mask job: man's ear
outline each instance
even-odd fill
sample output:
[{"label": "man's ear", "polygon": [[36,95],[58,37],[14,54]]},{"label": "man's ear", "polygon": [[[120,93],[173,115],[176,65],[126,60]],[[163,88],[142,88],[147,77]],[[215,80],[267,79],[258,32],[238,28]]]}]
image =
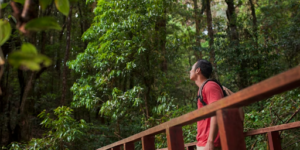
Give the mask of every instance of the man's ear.
[{"label": "man's ear", "polygon": [[201,69],[199,68],[198,69],[197,67],[196,72],[198,75],[201,71]]}]

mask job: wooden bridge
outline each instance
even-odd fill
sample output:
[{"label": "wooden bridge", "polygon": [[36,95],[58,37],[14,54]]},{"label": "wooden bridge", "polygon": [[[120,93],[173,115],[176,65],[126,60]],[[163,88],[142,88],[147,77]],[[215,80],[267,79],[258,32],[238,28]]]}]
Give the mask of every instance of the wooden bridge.
[{"label": "wooden bridge", "polygon": [[182,126],[194,123],[202,119],[208,118],[216,115],[218,124],[221,142],[222,150],[246,150],[246,146],[244,138],[246,136],[250,136],[267,133],[269,146],[270,150],[281,150],[280,138],[278,131],[291,129],[300,127],[300,121],[286,124],[253,130],[245,133],[243,131],[243,124],[240,120],[237,108],[249,105],[255,102],[264,100],[276,94],[296,88],[300,86],[300,66],[270,78],[240,91],[234,94],[224,98],[216,102],[181,116],[139,133],[114,143],[98,149],[99,150],[121,150],[121,146],[125,150],[134,150],[134,142],[141,141],[143,150],[155,150],[155,135],[166,132],[168,148],[164,149],[173,150],[193,150],[197,142],[186,144],[184,144],[182,130]]}]

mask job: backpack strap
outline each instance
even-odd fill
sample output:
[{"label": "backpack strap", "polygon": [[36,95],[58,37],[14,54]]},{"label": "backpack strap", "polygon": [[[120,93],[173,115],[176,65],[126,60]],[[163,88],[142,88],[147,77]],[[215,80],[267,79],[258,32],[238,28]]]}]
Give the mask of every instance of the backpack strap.
[{"label": "backpack strap", "polygon": [[[228,96],[223,86],[215,79],[212,79],[209,81],[213,81],[219,85],[223,93],[223,95],[224,97]],[[228,90],[230,89],[225,88]]]},{"label": "backpack strap", "polygon": [[212,81],[218,84],[220,87],[223,93],[224,97],[228,95],[226,93],[223,88],[223,87],[217,80],[213,79],[207,79],[201,86],[199,90],[199,92],[197,96],[197,101],[199,99],[203,106],[204,106],[208,105],[204,102],[203,98],[202,93],[203,88],[208,81]]},{"label": "backpack strap", "polygon": [[197,102],[199,98],[200,99],[200,103],[201,102],[203,106],[204,106],[208,105],[204,102],[202,95],[202,91],[205,84],[209,81],[211,80],[209,79],[207,79],[201,86],[198,93],[197,98]]}]

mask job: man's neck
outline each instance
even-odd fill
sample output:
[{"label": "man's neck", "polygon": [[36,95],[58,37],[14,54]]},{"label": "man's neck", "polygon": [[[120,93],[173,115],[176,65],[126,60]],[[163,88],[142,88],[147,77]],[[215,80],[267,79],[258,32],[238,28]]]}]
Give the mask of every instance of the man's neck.
[{"label": "man's neck", "polygon": [[197,80],[195,80],[195,84],[200,88],[203,83],[207,80],[207,78],[198,76]]}]

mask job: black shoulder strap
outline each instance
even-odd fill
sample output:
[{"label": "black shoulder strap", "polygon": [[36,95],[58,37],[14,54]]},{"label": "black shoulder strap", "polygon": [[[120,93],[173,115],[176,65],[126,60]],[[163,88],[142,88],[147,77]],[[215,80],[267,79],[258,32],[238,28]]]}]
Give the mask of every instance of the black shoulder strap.
[{"label": "black shoulder strap", "polygon": [[202,96],[202,92],[203,88],[208,81],[212,81],[218,84],[221,88],[221,89],[223,92],[224,97],[228,95],[226,93],[223,88],[223,87],[217,80],[213,79],[207,79],[201,86],[199,90],[198,97],[197,95],[197,100],[200,99],[200,101],[204,107],[205,106],[207,105],[204,101]]},{"label": "black shoulder strap", "polygon": [[204,107],[205,106],[207,105],[204,101],[202,96],[202,92],[203,88],[207,82],[211,80],[212,79],[207,79],[201,86],[198,93],[197,98],[197,100],[200,99],[200,101]]},{"label": "black shoulder strap", "polygon": [[228,96],[227,95],[227,94],[223,88],[223,87],[216,79],[212,79],[209,81],[213,81],[218,84],[223,92],[224,97]]}]

